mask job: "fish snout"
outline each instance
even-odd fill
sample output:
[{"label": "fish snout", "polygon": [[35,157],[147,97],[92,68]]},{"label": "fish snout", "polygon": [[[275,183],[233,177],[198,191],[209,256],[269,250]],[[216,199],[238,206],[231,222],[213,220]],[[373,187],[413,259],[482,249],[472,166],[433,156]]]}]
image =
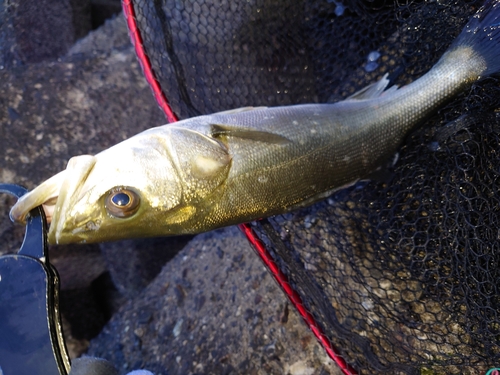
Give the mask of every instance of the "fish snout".
[{"label": "fish snout", "polygon": [[10,212],[10,219],[16,222],[25,223],[27,216],[31,210],[38,206],[43,205],[44,210],[49,219],[52,217],[53,206],[56,204],[59,192],[66,175],[66,171],[62,171],[47,180],[31,191],[20,198],[12,208]]}]

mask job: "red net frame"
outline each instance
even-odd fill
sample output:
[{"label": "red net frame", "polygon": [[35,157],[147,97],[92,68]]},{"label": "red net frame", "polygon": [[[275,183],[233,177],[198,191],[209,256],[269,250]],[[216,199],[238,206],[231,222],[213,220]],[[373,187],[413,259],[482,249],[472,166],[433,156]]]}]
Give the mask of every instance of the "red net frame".
[{"label": "red net frame", "polygon": [[[252,229],[249,224],[239,224],[239,229],[243,232],[276,281],[285,293],[290,301],[329,356],[346,375],[356,375],[357,373],[346,361],[339,353],[330,341],[324,334],[322,329],[314,317],[305,307],[300,296],[291,286],[285,274],[281,271],[265,246]],[[152,90],[157,103],[165,114],[168,122],[171,123],[179,120],[172,110],[166,97],[156,77],[149,59],[143,47],[143,42],[140,31],[137,25],[136,20],[134,5],[132,0],[122,0],[122,6],[132,43],[146,79]]]}]

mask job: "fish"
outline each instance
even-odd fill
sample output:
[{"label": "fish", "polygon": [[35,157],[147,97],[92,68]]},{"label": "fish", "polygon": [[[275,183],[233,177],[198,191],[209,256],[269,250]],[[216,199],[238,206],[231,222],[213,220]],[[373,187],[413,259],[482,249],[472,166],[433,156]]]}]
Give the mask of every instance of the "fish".
[{"label": "fish", "polygon": [[463,30],[435,65],[423,76],[403,87],[389,86],[387,75],[343,101],[331,104],[305,104],[277,107],[247,107],[192,118],[146,130],[95,155],[82,155],[71,158],[66,169],[50,178],[19,199],[9,213],[13,220],[23,222],[31,209],[42,204],[50,223],[48,242],[54,244],[105,242],[129,238],[189,234],[194,234],[287,212],[323,199],[339,189],[352,185],[378,169],[395,154],[408,133],[445,103],[480,79],[500,71],[500,0],[488,0],[469,21]]}]

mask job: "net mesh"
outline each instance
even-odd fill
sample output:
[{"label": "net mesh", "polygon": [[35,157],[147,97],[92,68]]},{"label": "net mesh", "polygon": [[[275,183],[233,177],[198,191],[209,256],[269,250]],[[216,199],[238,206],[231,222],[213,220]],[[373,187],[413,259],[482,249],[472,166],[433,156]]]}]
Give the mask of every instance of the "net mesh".
[{"label": "net mesh", "polygon": [[[398,160],[384,180],[364,181],[306,209],[254,223],[253,228],[323,331],[342,357],[360,374],[384,373],[405,374],[476,374],[500,363],[500,306],[497,287],[499,259],[499,202],[497,186],[500,182],[499,138],[500,120],[494,109],[500,108],[500,89],[497,79],[489,78],[477,84],[444,107],[410,135],[400,150]],[[407,84],[423,74],[436,62],[481,3],[453,0],[404,2],[383,0],[317,1],[282,0],[220,1],[136,0],[134,4],[135,16],[145,50],[156,78],[176,115],[181,118],[249,105],[273,106],[310,102],[330,102],[340,100],[388,73],[391,81],[399,85]]]}]

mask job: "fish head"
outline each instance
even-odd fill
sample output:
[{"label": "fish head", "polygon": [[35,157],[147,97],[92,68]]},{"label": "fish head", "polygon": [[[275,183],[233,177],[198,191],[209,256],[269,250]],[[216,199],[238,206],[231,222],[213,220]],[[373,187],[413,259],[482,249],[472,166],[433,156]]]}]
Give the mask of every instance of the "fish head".
[{"label": "fish head", "polygon": [[91,243],[133,238],[190,233],[181,224],[197,211],[191,202],[200,200],[222,182],[227,171],[229,160],[226,152],[222,152],[217,142],[207,142],[204,136],[196,133],[172,128],[162,132],[151,129],[116,145],[94,156],[84,155],[71,158],[65,170],[49,179],[21,198],[11,210],[11,218],[22,222],[32,208],[42,204],[50,223],[48,238],[49,244]]}]

